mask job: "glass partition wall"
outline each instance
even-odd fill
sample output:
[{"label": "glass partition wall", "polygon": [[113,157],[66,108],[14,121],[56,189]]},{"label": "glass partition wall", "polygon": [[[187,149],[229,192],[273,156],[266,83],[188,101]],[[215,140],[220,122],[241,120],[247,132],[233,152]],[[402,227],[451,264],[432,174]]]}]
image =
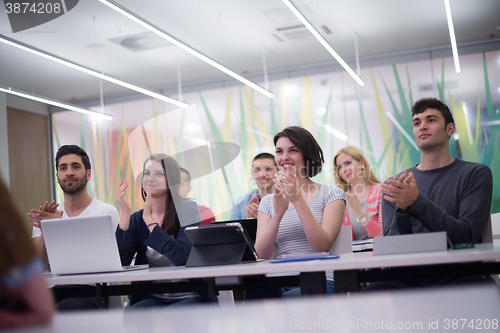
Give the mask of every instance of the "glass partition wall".
[{"label": "glass partition wall", "polygon": [[[174,107],[154,99],[144,99],[105,106],[105,112],[114,116],[112,122],[70,112],[59,112],[52,114],[54,152],[62,144],[78,144],[88,152],[92,163],[92,177],[89,188],[90,195],[116,205],[114,198],[115,188],[121,179],[131,184],[128,195],[134,211],[142,208],[143,204],[137,183],[138,171],[143,163],[137,150],[146,149],[128,138],[135,129],[144,130],[155,151],[175,155],[206,144],[224,142],[233,143],[239,148],[230,173],[215,172],[225,167],[215,167],[211,158],[197,163],[180,159],[179,164],[188,170],[203,164],[210,164],[213,171],[203,174],[194,172],[189,197],[212,209],[220,220],[230,218],[230,201],[256,187],[250,174],[252,157],[261,152],[274,153],[273,136],[287,126],[296,125],[304,127],[311,131],[321,145],[325,155],[325,167],[314,180],[333,185],[332,159],[336,151],[347,145],[356,145],[362,149],[379,177],[385,179],[403,169],[419,163],[419,152],[412,135],[411,107],[416,100],[425,97],[435,97],[445,102],[453,112],[457,130],[450,140],[450,155],[467,161],[483,163],[493,169],[494,189],[491,213],[500,212],[500,51],[460,55],[462,73],[456,74],[452,57],[382,65],[362,69],[361,74],[366,86],[360,87],[345,72],[334,72],[270,81],[270,89],[276,96],[272,100],[243,86],[237,86],[183,94],[184,101],[193,106],[185,114]],[[56,185],[57,201],[63,201],[61,190]],[[178,113],[174,120],[161,116]]]}]

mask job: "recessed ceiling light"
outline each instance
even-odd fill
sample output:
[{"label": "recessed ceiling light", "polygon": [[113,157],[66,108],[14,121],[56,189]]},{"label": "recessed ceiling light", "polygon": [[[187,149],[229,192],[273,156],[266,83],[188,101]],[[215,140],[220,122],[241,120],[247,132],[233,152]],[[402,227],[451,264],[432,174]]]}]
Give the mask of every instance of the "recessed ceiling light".
[{"label": "recessed ceiling light", "polygon": [[459,134],[458,133],[454,133],[454,135],[453,136],[456,141],[460,140],[459,139]]},{"label": "recessed ceiling light", "polygon": [[317,110],[318,114],[323,115],[326,113],[326,108],[321,108]]}]

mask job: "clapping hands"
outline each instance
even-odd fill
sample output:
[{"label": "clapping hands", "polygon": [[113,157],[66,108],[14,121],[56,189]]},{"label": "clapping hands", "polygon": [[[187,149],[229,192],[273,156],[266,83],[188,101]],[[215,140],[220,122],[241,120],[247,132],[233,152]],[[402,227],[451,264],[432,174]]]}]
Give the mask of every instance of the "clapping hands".
[{"label": "clapping hands", "polygon": [[259,206],[258,202],[258,198],[259,197],[256,196],[252,197],[247,206],[247,210],[246,215],[247,218],[257,218],[257,211]]},{"label": "clapping hands", "polygon": [[48,200],[43,206],[39,206],[39,209],[31,209],[31,212],[26,213],[27,219],[32,222],[33,226],[42,229],[40,224],[41,220],[58,218],[61,218],[63,214],[63,211],[58,211],[57,208],[60,204],[57,204],[53,201],[49,203]]}]

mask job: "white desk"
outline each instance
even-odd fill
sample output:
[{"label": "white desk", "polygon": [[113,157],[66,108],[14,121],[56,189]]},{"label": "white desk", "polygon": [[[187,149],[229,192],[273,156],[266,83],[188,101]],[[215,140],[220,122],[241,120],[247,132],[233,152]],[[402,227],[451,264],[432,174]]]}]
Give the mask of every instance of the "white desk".
[{"label": "white desk", "polygon": [[[218,289],[232,289],[241,281],[240,277],[251,276],[264,276],[268,274],[293,272],[310,273],[333,271],[336,284],[343,284],[343,280],[347,279],[348,285],[339,287],[339,291],[357,290],[354,285],[364,282],[355,277],[360,269],[368,269],[393,268],[395,273],[398,268],[405,270],[412,267],[421,270],[423,266],[433,265],[432,271],[442,265],[457,264],[465,271],[472,269],[476,270],[480,267],[488,267],[493,271],[479,274],[500,273],[500,247],[495,247],[491,244],[478,244],[472,249],[454,250],[396,255],[374,256],[372,252],[366,252],[341,255],[339,259],[296,262],[273,264],[268,261],[235,265],[210,266],[202,267],[166,267],[126,272],[72,275],[48,277],[49,285],[65,285],[103,283],[122,282],[155,281],[169,279],[214,278],[211,287]],[[203,287],[203,283],[199,283],[198,287]],[[128,287],[122,286],[121,290]],[[386,274],[392,274],[388,270]]]},{"label": "white desk", "polygon": [[[297,332],[325,331],[358,332],[476,332],[481,328],[480,332],[498,332],[500,323],[500,294],[498,288],[493,286],[484,287],[462,287],[458,289],[421,290],[417,291],[372,293],[308,298],[270,300],[222,309],[214,305],[194,306],[181,308],[153,309],[130,311],[104,311],[65,313],[57,314],[52,324],[40,327],[25,328],[21,331],[28,333],[88,333],[103,332],[112,333],[125,332],[129,333],[144,332],[193,332],[197,333],[210,332],[218,333]],[[452,327],[454,319],[458,320],[456,330]],[[18,330],[7,330],[6,333],[20,332]],[[475,329],[468,327],[471,322]],[[484,329],[486,324],[490,329]],[[429,325],[436,329],[431,330]]]}]

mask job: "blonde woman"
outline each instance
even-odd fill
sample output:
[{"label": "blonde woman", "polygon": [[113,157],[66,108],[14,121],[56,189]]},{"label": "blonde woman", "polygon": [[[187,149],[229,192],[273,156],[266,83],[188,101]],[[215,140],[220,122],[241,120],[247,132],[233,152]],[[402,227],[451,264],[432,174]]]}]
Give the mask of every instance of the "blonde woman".
[{"label": "blonde woman", "polygon": [[334,183],[345,191],[348,203],[345,210],[343,226],[352,225],[353,235],[353,240],[360,240],[369,239],[382,236],[382,214],[381,209],[382,205],[380,186],[380,181],[373,173],[368,162],[361,151],[361,150],[353,146],[347,146],[336,153],[333,160],[334,168]]}]

